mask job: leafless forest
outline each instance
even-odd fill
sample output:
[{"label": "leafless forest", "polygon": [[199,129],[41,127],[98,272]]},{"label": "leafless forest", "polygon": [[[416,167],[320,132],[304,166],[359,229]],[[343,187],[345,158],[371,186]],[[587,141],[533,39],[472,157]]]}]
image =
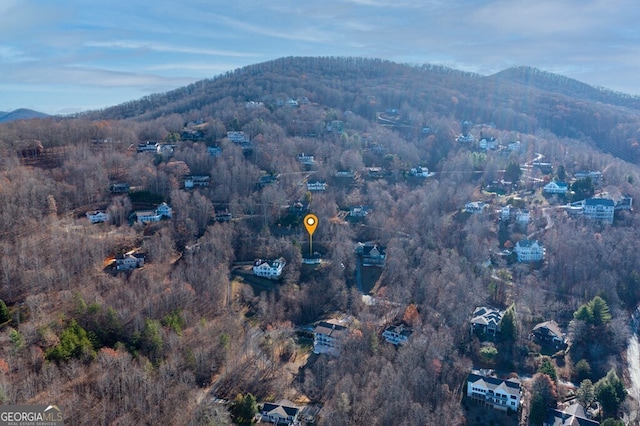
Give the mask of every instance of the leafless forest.
[{"label": "leafless forest", "polygon": [[[614,225],[601,225],[569,216],[559,207],[566,201],[540,196],[541,184],[584,170],[601,171],[604,178],[594,191],[640,198],[639,144],[640,116],[637,99],[585,87],[561,77],[522,70],[485,77],[437,67],[416,67],[358,58],[288,58],[253,66],[171,92],[72,117],[16,121],[0,125],[0,297],[8,308],[0,310],[0,400],[4,403],[63,404],[71,424],[232,424],[230,406],[214,402],[213,397],[228,400],[250,393],[259,401],[287,399],[322,406],[316,424],[339,425],[461,425],[485,424],[469,411],[464,395],[465,378],[472,368],[489,367],[528,378],[538,372],[543,358],[528,334],[536,323],[553,319],[564,327],[573,343],[570,349],[551,358],[560,381],[579,384],[587,378],[595,384],[612,370],[623,378],[630,314],[640,301],[640,223],[634,211],[617,211]],[[514,332],[494,342],[498,354],[487,360],[480,339],[470,333],[469,317],[477,306],[515,307]],[[354,319],[339,357],[311,355],[300,328],[337,315],[349,315]],[[372,289],[376,304],[364,304],[357,286],[355,244],[372,240],[387,248],[386,264]],[[546,248],[546,261],[532,266],[496,257],[506,245],[534,233]],[[287,263],[281,280],[265,286],[237,270],[255,259],[283,256]],[[501,195],[485,191],[512,165],[530,164],[540,154],[554,166],[550,173],[529,169]],[[300,210],[316,213],[320,223],[312,241],[324,260],[320,267],[302,264],[309,238],[300,223]],[[144,268],[113,274],[105,267],[111,259],[137,247],[146,254]],[[509,203],[529,209],[533,218],[526,228],[500,224],[494,211]],[[131,221],[131,212],[156,205],[165,200],[175,212],[170,219],[144,225]],[[415,329],[409,343],[397,349],[380,338],[385,325],[403,320]],[[498,139],[504,148],[484,151],[455,141],[461,133]],[[612,316],[592,323],[578,312],[598,295]],[[146,140],[174,145],[172,152],[138,153],[135,147]],[[478,200],[489,202],[491,210],[478,216],[460,212],[466,203]],[[186,175],[210,176],[209,186],[184,190]],[[366,205],[370,214],[358,221],[345,220],[347,210]],[[99,210],[109,213],[108,223],[91,224],[84,213]],[[422,165],[435,174],[425,179],[412,177],[409,170]],[[327,181],[326,192],[308,192],[309,181]],[[227,132],[241,132],[248,138],[244,145],[232,142]],[[128,182],[130,193],[112,193],[111,184]],[[302,165],[297,158],[302,152],[315,156],[313,165]],[[622,418],[628,399],[607,416]],[[231,221],[215,221],[220,212],[232,213]],[[263,176],[274,176],[271,184],[259,185]],[[354,177],[337,178],[337,171],[349,171]],[[518,151],[505,147],[519,140]],[[559,384],[557,400],[567,391]]]}]

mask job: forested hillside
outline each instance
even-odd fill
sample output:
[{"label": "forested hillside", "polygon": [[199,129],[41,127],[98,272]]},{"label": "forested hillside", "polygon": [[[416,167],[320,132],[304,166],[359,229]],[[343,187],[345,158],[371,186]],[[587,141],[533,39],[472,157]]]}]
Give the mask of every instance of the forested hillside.
[{"label": "forested hillside", "polygon": [[[0,124],[0,234],[0,323],[0,400],[4,403],[60,404],[72,424],[242,424],[253,403],[287,399],[311,412],[304,422],[327,425],[476,425],[495,424],[536,424],[547,408],[579,396],[599,419],[635,417],[634,402],[619,390],[626,370],[624,351],[630,334],[629,317],[640,301],[640,227],[630,199],[638,198],[640,113],[631,97],[595,90],[559,90],[567,81],[548,75],[534,84],[509,74],[486,77],[435,66],[412,66],[361,58],[285,58],[244,68],[176,90],[73,117],[24,120]],[[494,368],[500,377],[520,377],[528,403],[516,413],[490,415],[467,398],[466,376],[476,368]],[[338,354],[313,353],[313,330],[318,321],[333,318],[348,324]],[[495,336],[471,332],[471,316],[482,305],[503,311],[502,331]],[[531,337],[535,324],[555,320],[567,336],[569,345],[550,349]],[[287,263],[278,279],[271,280],[251,274],[255,259],[280,259]],[[518,261],[517,243],[536,240],[544,246],[544,257],[536,262]],[[381,335],[387,326],[400,324],[412,330],[409,340],[396,348]],[[588,219],[591,199],[611,199],[611,222]],[[301,219],[310,212],[319,217],[310,252],[310,241]],[[551,182],[567,183],[566,194],[544,192]],[[365,257],[372,245],[387,257]],[[165,201],[171,214],[158,214]],[[517,209],[527,220],[514,219]]]}]

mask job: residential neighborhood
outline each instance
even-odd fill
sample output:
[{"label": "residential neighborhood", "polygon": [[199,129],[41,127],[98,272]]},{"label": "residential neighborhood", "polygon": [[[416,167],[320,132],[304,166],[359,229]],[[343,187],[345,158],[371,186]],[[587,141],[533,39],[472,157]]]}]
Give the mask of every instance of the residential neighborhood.
[{"label": "residential neighborhood", "polygon": [[[533,87],[549,76],[520,70],[470,78],[441,67],[413,67],[354,58],[285,58],[218,77],[128,106],[79,116],[0,126],[9,153],[0,176],[0,192],[6,205],[1,223],[0,296],[7,307],[0,331],[6,344],[0,349],[0,390],[7,403],[76,401],[64,407],[82,425],[104,414],[104,424],[260,424],[323,425],[450,424],[473,426],[632,424],[640,419],[637,344],[640,274],[633,197],[640,195],[634,98],[625,98],[604,110],[607,92],[596,102]],[[376,85],[388,75],[402,79],[393,90]],[[503,105],[487,94],[513,88]],[[473,89],[440,87],[460,78]],[[519,112],[528,101],[535,105],[536,114]],[[184,402],[184,416],[174,411],[176,401]],[[574,125],[577,115],[594,127]],[[616,149],[599,150],[604,140]],[[478,81],[491,81],[490,92]]]}]

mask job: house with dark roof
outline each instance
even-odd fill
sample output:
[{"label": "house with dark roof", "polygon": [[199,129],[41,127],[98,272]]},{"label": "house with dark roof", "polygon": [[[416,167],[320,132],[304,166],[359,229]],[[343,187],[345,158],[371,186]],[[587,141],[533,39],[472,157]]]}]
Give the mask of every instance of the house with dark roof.
[{"label": "house with dark roof", "polygon": [[377,266],[384,267],[386,263],[386,247],[375,244],[367,243],[357,243],[355,253],[361,257],[363,266]]},{"label": "house with dark roof", "polygon": [[498,410],[505,411],[510,410],[517,411],[521,401],[522,391],[520,383],[514,379],[507,380],[481,374],[478,370],[470,373],[467,378],[467,396],[473,400],[480,402],[487,406]]},{"label": "house with dark roof", "polygon": [[109,189],[111,193],[116,194],[124,194],[129,192],[130,190],[130,184],[126,182],[121,182],[119,183],[114,183],[110,185]]},{"label": "house with dark roof", "polygon": [[576,180],[590,178],[594,184],[595,183],[602,181],[603,177],[602,172],[600,171],[592,171],[580,170],[582,171],[577,171],[574,173],[574,177]]},{"label": "house with dark roof", "polygon": [[532,331],[532,337],[537,342],[544,345],[553,345],[558,348],[566,343],[565,333],[564,335],[556,321],[550,320],[535,325]]},{"label": "house with dark roof", "polygon": [[517,256],[518,262],[539,262],[543,260],[545,255],[546,251],[544,247],[540,242],[536,240],[531,240],[525,239],[517,242],[515,246],[514,251]]},{"label": "house with dark roof", "polygon": [[632,210],[632,203],[633,199],[632,197],[627,195],[628,196],[624,196],[616,202],[614,210]]},{"label": "house with dark roof", "polygon": [[470,320],[471,326],[471,331],[474,333],[485,334],[494,336],[500,332],[500,323],[505,312],[497,309],[482,306],[475,309]]},{"label": "house with dark roof", "polygon": [[613,224],[615,205],[613,200],[604,198],[590,198],[585,200],[583,214],[584,217],[603,223]]},{"label": "house with dark roof", "polygon": [[388,343],[390,343],[396,346],[406,343],[413,332],[413,331],[410,327],[400,324],[402,325],[392,326],[394,325],[389,326],[383,331],[382,335]]},{"label": "house with dark roof", "polygon": [[576,402],[563,409],[549,409],[542,426],[599,426],[600,423],[589,418],[583,406]]},{"label": "house with dark roof", "polygon": [[184,177],[184,185],[185,189],[191,189],[195,187],[208,187],[210,180],[210,176],[202,175],[189,175]]},{"label": "house with dark roof", "polygon": [[347,327],[336,320],[328,320],[319,322],[314,329],[314,353],[319,354],[324,353],[332,355],[339,355],[342,344],[348,333]]},{"label": "house with dark roof", "polygon": [[278,404],[270,403],[264,403],[260,411],[262,421],[276,424],[277,425],[290,425],[296,423],[301,410],[288,401],[282,401]]},{"label": "house with dark roof", "polygon": [[307,182],[307,190],[310,191],[325,191],[327,187],[327,183],[323,181],[316,181],[312,182]]}]

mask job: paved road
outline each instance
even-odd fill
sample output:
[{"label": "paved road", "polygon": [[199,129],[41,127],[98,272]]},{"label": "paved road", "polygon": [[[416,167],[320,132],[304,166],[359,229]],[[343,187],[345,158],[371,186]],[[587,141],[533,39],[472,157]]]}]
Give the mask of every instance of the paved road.
[{"label": "paved road", "polygon": [[640,346],[637,334],[634,334],[629,340],[629,344],[627,350],[628,376],[629,383],[628,394],[629,392],[628,398],[633,400],[630,405],[631,409],[631,412],[628,417],[625,417],[625,424],[632,425],[636,425],[640,424]]}]

